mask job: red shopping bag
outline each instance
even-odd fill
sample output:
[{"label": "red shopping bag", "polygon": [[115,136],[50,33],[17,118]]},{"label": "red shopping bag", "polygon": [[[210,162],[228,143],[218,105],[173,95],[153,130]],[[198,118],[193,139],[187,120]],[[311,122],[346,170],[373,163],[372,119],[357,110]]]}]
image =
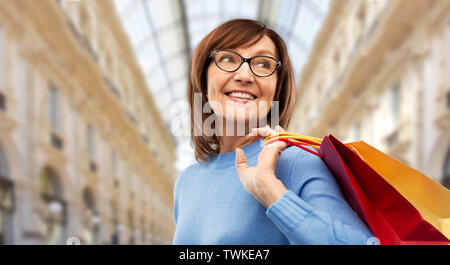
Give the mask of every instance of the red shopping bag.
[{"label": "red shopping bag", "polygon": [[[331,135],[327,136],[322,140],[309,137],[299,140],[299,138],[292,140],[287,132],[285,135],[271,136],[269,141],[278,140],[285,141],[291,145],[295,145],[321,157],[336,178],[346,199],[349,204],[377,238],[379,239],[381,244],[395,245],[402,244],[450,244],[450,242],[443,234],[424,219],[413,205],[406,199],[381,176],[373,169],[357,154],[344,144]],[[304,145],[312,146],[321,151],[318,153],[304,147]]]},{"label": "red shopping bag", "polygon": [[323,159],[338,181],[349,203],[352,207],[371,230],[374,235],[380,239],[380,244],[450,244],[449,240],[429,223],[423,219],[419,212],[396,190],[349,148],[331,135],[324,138],[320,147],[320,151],[323,155]]}]

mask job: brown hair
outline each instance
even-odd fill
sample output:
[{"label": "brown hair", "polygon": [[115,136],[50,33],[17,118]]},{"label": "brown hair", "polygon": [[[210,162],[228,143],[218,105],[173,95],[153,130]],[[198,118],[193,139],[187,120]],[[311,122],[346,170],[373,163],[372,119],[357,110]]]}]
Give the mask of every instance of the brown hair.
[{"label": "brown hair", "polygon": [[[194,136],[195,126],[194,117],[195,113],[202,113],[201,125],[212,113],[203,113],[202,106],[197,106],[194,103],[194,97],[195,93],[202,93],[202,102],[207,102],[207,91],[206,82],[208,65],[211,61],[210,56],[211,52],[216,49],[231,49],[241,47],[248,47],[258,42],[262,37],[267,36],[274,42],[281,62],[281,66],[278,70],[278,76],[276,90],[273,101],[279,101],[279,125],[284,128],[288,126],[295,102],[295,85],[294,76],[286,45],[280,36],[274,31],[268,28],[260,22],[254,20],[244,19],[233,19],[221,25],[208,34],[198,45],[194,52],[190,72],[187,89],[188,102],[190,107],[191,135],[191,143],[194,147],[195,151],[195,157],[198,162],[206,161],[213,156],[219,153],[219,142],[216,135],[210,136],[204,135],[202,128],[195,129],[203,133],[201,136]],[[270,122],[270,111],[267,116],[267,121],[271,127],[276,126]],[[198,110],[194,109],[196,106]]]}]

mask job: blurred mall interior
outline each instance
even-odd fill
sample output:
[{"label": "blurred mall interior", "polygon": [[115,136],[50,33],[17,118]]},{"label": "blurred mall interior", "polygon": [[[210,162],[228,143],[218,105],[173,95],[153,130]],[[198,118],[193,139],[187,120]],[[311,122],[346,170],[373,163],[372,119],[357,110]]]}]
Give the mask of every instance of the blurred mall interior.
[{"label": "blurred mall interior", "polygon": [[173,212],[173,185],[180,172],[195,161],[189,137],[173,133],[173,120],[185,113],[178,107],[186,105],[186,84],[193,52],[200,40],[215,27],[232,18],[249,18],[259,20],[278,32],[286,42],[295,72],[297,88],[297,102],[289,131],[322,138],[331,133],[344,142],[362,140],[426,174],[450,189],[450,1],[444,0],[97,0],[0,0],[0,244],[65,244],[70,237],[76,237],[84,244],[170,244],[175,227]]}]

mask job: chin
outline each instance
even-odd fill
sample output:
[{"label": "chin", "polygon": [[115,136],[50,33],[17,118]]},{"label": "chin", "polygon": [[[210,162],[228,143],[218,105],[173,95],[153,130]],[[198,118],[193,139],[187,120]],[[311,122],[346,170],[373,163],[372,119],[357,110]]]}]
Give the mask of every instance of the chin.
[{"label": "chin", "polygon": [[257,126],[258,121],[257,116],[258,115],[250,115],[248,109],[245,114],[243,113],[237,113],[234,115],[227,115],[226,118],[227,122],[241,123],[242,124],[243,123],[252,125],[252,127]]}]

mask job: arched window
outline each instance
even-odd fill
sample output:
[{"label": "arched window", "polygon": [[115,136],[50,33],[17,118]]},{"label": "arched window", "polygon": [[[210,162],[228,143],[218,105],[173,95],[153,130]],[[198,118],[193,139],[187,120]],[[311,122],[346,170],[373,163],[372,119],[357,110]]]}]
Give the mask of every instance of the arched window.
[{"label": "arched window", "polygon": [[447,152],[446,157],[444,161],[444,166],[443,175],[442,184],[448,189],[450,189],[450,147],[449,150]]},{"label": "arched window", "polygon": [[128,210],[128,221],[130,234],[129,235],[129,243],[130,245],[134,245],[136,243],[135,240],[135,229],[133,219],[133,214],[131,210]]},{"label": "arched window", "polygon": [[93,194],[89,188],[85,188],[83,191],[83,199],[85,206],[85,212],[84,216],[85,230],[86,244],[99,244],[99,225],[101,221],[96,207],[95,200]]},{"label": "arched window", "polygon": [[49,84],[49,120],[52,130],[57,133],[61,133],[60,114],[60,97],[58,89],[52,84]]},{"label": "arched window", "polygon": [[6,158],[6,156],[1,148],[0,149],[0,177],[5,178],[7,178],[9,175],[9,169],[8,164]]},{"label": "arched window", "polygon": [[90,122],[87,126],[87,143],[88,155],[89,155],[91,160],[95,160],[95,155],[96,151],[95,144],[95,130],[92,124]]},{"label": "arched window", "polygon": [[92,44],[93,44],[93,25],[94,25],[91,20],[91,15],[87,9],[81,9],[80,12],[79,16],[80,28],[80,32],[82,36],[82,43],[85,48],[90,54],[95,61],[99,60],[97,55],[96,50]]},{"label": "arched window", "polygon": [[402,96],[401,85],[399,81],[397,81],[392,87],[390,90],[390,106],[392,121],[392,125],[394,129],[397,128],[400,122],[401,118],[401,110]]},{"label": "arched window", "polygon": [[356,24],[354,30],[356,38],[356,40],[357,46],[363,37],[366,25],[365,26],[366,16],[366,6],[364,2],[362,2],[361,5],[358,10],[356,16]]},{"label": "arched window", "polygon": [[40,188],[41,198],[45,206],[44,211],[41,216],[45,225],[47,238],[49,244],[65,244],[65,233],[67,218],[67,210],[66,203],[63,197],[63,193],[62,188],[58,174],[52,169],[46,166],[40,176]]},{"label": "arched window", "polygon": [[119,223],[117,208],[116,204],[113,201],[111,204],[111,213],[113,225],[113,233],[111,236],[111,240],[113,245],[119,245],[120,243],[120,233],[121,227]]},{"label": "arched window", "polygon": [[0,147],[0,244],[12,244],[12,233],[13,229],[12,225],[12,215],[14,203],[13,184],[14,183],[10,180],[8,164],[4,152]]},{"label": "arched window", "polygon": [[[146,228],[145,215],[142,215],[140,219],[141,235],[141,239],[140,239],[142,244],[145,244],[147,241],[147,233]],[[144,212],[146,208],[146,204],[144,202],[143,206]]]}]

